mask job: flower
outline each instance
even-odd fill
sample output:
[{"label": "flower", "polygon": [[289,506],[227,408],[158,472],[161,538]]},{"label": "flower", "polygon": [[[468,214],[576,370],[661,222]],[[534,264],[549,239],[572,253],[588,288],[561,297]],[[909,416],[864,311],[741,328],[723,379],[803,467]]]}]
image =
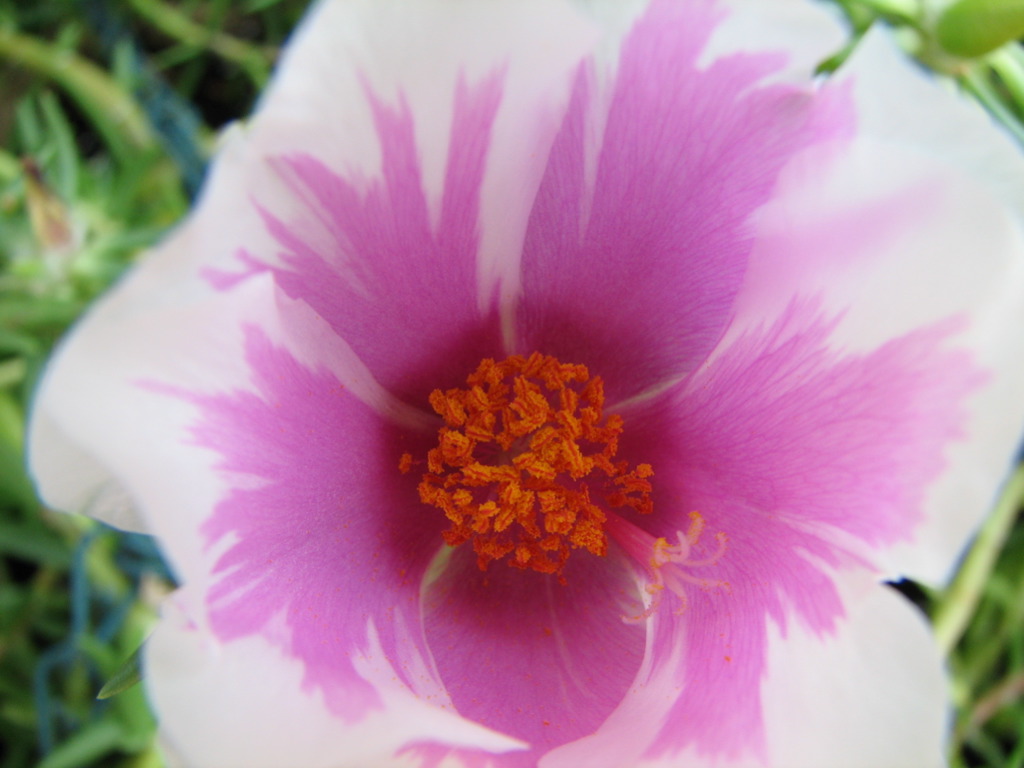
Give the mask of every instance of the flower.
[{"label": "flower", "polygon": [[945,718],[942,665],[916,610],[880,582],[904,574],[941,582],[1006,471],[1024,416],[1014,335],[1024,313],[1023,160],[983,117],[903,64],[882,32],[871,32],[839,76],[814,82],[813,66],[842,40],[828,15],[812,4],[698,0],[587,7],[553,2],[349,2],[321,2],[299,33],[254,120],[228,134],[196,212],[87,317],[58,353],[39,392],[31,438],[33,470],[49,503],[156,534],[182,583],[146,648],[146,679],[168,749],[191,766],[467,766],[940,765]]}]

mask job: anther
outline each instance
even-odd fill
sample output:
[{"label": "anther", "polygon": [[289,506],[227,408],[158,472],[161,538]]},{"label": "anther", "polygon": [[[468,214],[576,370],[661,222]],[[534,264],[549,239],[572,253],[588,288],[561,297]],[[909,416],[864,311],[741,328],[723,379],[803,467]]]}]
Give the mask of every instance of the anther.
[{"label": "anther", "polygon": [[[586,366],[562,363],[553,357],[535,353],[527,357],[513,356],[499,362],[486,358],[468,378],[465,389],[433,390],[428,401],[444,422],[438,433],[438,445],[426,454],[427,469],[417,489],[422,502],[441,510],[452,525],[442,536],[450,546],[471,542],[480,568],[485,570],[492,561],[505,560],[509,565],[560,576],[571,551],[580,549],[601,557],[608,552],[607,519],[617,509],[651,513],[651,466],[643,463],[631,469],[627,462],[615,459],[624,422],[617,414],[603,418],[604,393],[601,378],[591,377]],[[400,456],[399,471],[410,472],[414,463],[409,453]]]}]

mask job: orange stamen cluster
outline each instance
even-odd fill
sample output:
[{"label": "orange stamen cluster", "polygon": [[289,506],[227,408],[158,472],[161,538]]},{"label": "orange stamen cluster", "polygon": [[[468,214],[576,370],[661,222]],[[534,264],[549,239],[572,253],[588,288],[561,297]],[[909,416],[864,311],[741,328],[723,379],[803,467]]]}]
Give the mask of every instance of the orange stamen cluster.
[{"label": "orange stamen cluster", "polygon": [[[482,571],[491,561],[505,559],[513,567],[560,575],[571,549],[583,549],[600,556],[607,554],[606,509],[629,508],[640,513],[651,513],[651,465],[641,464],[629,471],[627,461],[614,462],[624,421],[615,414],[603,420],[604,388],[600,377],[591,378],[586,366],[561,363],[556,358],[535,353],[528,357],[513,356],[499,362],[486,358],[468,379],[466,389],[434,390],[428,401],[444,421],[437,447],[427,452],[427,471],[417,489],[421,500],[442,510],[452,525],[442,536],[451,547],[471,541]],[[399,470],[409,472],[413,459],[407,453],[400,458]]]}]

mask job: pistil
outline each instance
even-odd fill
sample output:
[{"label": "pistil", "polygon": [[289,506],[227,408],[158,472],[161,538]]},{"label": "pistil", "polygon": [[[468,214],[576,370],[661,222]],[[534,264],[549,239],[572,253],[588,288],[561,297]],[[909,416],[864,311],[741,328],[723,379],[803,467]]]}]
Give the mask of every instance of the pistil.
[{"label": "pistil", "polygon": [[685,610],[687,585],[705,590],[730,587],[726,581],[700,576],[700,569],[717,564],[727,550],[728,538],[722,531],[715,535],[716,548],[711,553],[702,557],[694,557],[693,550],[700,543],[705,527],[704,517],[697,510],[689,514],[690,522],[686,532],[676,531],[676,542],[672,543],[665,537],[657,538],[617,515],[610,516],[606,524],[608,532],[624,551],[642,568],[648,600],[646,608],[639,615],[622,617],[626,623],[642,623],[659,610],[665,589],[677,596]]}]

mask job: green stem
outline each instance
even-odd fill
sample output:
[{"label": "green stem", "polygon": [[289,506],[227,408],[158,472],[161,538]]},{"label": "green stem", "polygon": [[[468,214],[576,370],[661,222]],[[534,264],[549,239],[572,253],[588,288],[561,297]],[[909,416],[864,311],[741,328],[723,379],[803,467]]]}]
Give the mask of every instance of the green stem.
[{"label": "green stem", "polygon": [[202,49],[207,49],[224,59],[239,66],[257,87],[263,87],[268,77],[270,66],[277,54],[273,49],[258,47],[216,30],[206,28],[179,11],[158,0],[129,0],[129,4],[135,12],[168,36],[187,46]]},{"label": "green stem", "polygon": [[1020,465],[1010,478],[995,509],[978,534],[953,582],[941,597],[935,611],[933,620],[934,630],[940,649],[947,656],[957,644],[974,614],[999,555],[1016,519],[1017,512],[1024,497],[1024,465]]},{"label": "green stem", "polygon": [[1004,103],[1003,99],[989,81],[983,69],[979,67],[972,67],[962,77],[960,81],[967,91],[971,93],[1016,139],[1020,143],[1024,146],[1024,126],[1008,106]]},{"label": "green stem", "polygon": [[1004,83],[1013,103],[1017,107],[1018,111],[1024,113],[1024,48],[1019,45],[1010,45],[1000,49],[988,58],[989,63]]},{"label": "green stem", "polygon": [[73,52],[5,28],[0,27],[0,57],[30,70],[55,82],[76,102],[89,117],[112,151],[120,160],[125,161],[137,156],[138,152],[156,146],[155,138],[147,118],[137,103],[127,94],[99,67]]},{"label": "green stem", "polygon": [[900,19],[905,22],[911,23],[916,21],[920,13],[919,3],[914,0],[860,0],[861,4],[876,13]]}]

